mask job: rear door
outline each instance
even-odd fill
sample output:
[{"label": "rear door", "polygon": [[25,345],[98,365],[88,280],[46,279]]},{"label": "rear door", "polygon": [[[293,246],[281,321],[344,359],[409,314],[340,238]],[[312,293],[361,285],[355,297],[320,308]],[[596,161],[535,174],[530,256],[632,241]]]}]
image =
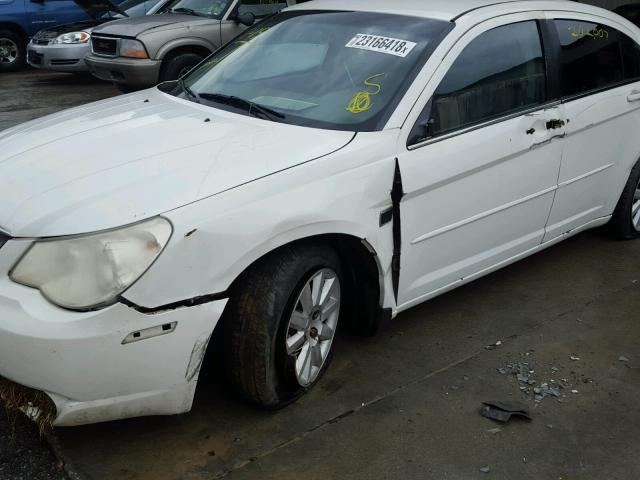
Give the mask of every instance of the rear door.
[{"label": "rear door", "polygon": [[565,142],[556,196],[546,230],[545,241],[549,241],[563,234],[592,222],[597,222],[612,213],[632,164],[638,159],[637,140],[640,130],[637,113],[640,106],[640,47],[625,33],[602,22],[602,18],[576,14],[569,17],[566,12],[548,13],[549,20],[547,32],[552,38],[549,42],[550,55],[555,58],[559,80],[558,97],[562,99],[567,121]]},{"label": "rear door", "polygon": [[540,245],[553,200],[561,160],[563,128],[557,121],[562,118],[561,106],[548,101],[545,59],[537,20],[542,14],[534,12],[498,18],[484,23],[468,33],[456,44],[430,82],[417,108],[422,110],[408,136],[406,149],[398,158],[404,194],[401,204],[401,254],[398,297],[399,308],[405,308],[509,261]]}]

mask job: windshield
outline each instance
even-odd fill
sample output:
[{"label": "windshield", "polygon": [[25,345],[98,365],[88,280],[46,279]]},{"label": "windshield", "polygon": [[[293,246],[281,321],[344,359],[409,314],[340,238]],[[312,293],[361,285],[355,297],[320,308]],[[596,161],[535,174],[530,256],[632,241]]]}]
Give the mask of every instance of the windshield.
[{"label": "windshield", "polygon": [[233,0],[173,0],[163,7],[162,8],[160,13],[180,13],[219,19],[220,20]]},{"label": "windshield", "polygon": [[158,3],[159,0],[126,0],[119,5],[119,6],[127,15],[131,17],[144,15],[147,12]]},{"label": "windshield", "polygon": [[318,11],[281,13],[256,25],[210,57],[174,88],[173,94],[219,108],[245,114],[260,113],[269,120],[321,128],[354,131],[374,131],[382,128],[421,67],[444,35],[451,27],[451,23],[422,18],[365,12]]},{"label": "windshield", "polygon": [[104,20],[115,18],[123,18],[124,16],[133,17],[145,15],[151,8],[157,4],[159,0],[126,0],[121,3],[115,8],[113,7],[106,11],[100,11],[95,16],[97,19]]}]

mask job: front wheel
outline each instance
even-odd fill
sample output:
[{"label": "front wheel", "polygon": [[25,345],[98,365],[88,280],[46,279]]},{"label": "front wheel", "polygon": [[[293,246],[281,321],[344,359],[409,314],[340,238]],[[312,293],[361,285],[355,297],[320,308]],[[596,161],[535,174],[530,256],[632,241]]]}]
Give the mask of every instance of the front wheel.
[{"label": "front wheel", "polygon": [[25,67],[26,63],[26,42],[21,36],[10,30],[4,30],[0,29],[0,73],[5,72],[10,72],[19,70]]},{"label": "front wheel", "polygon": [[142,88],[126,84],[120,83],[114,83],[114,84],[119,91],[123,94],[133,93],[141,89]]},{"label": "front wheel", "polygon": [[262,406],[274,408],[285,406],[315,385],[331,361],[335,334],[339,320],[342,290],[340,261],[336,253],[327,246],[304,246],[286,247],[271,255],[244,278],[232,296],[225,319],[228,336],[231,380],[239,392],[247,399]]},{"label": "front wheel", "polygon": [[640,161],[638,161],[632,170],[628,181],[614,212],[610,225],[615,236],[621,239],[632,239],[640,237]]},{"label": "front wheel", "polygon": [[202,61],[204,57],[195,53],[179,53],[169,57],[164,61],[160,77],[160,82],[175,80],[185,75],[195,67],[199,63]]}]

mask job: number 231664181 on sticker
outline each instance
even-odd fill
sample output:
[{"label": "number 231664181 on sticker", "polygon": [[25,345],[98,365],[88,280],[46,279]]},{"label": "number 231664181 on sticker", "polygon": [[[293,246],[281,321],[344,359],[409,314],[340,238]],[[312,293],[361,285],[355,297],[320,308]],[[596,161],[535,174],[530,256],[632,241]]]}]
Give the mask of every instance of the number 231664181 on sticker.
[{"label": "number 231664181 on sticker", "polygon": [[409,41],[395,38],[380,36],[359,33],[349,41],[346,45],[347,48],[354,48],[388,54],[404,58],[414,49],[417,44]]}]

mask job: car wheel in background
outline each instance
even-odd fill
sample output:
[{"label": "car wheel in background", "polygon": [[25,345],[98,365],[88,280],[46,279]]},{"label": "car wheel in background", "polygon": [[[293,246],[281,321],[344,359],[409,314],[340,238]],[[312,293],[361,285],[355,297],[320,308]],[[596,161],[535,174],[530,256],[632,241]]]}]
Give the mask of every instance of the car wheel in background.
[{"label": "car wheel in background", "polygon": [[338,256],[331,248],[317,245],[299,245],[280,249],[270,255],[241,279],[237,288],[233,289],[225,317],[224,332],[226,336],[231,381],[242,396],[253,402],[266,407],[277,408],[292,402],[314,385],[328,366],[332,358],[333,342],[340,314],[342,287],[341,277],[342,272]]},{"label": "car wheel in background", "polygon": [[142,89],[139,87],[133,86],[126,84],[118,83],[114,83],[114,84],[119,91],[124,94],[131,93],[135,92]]},{"label": "car wheel in background", "polygon": [[24,38],[18,34],[10,30],[0,29],[0,72],[8,72],[20,70],[26,66],[26,43]]},{"label": "car wheel in background", "polygon": [[160,76],[160,82],[175,80],[183,76],[187,73],[203,60],[204,56],[194,53],[178,53],[164,59],[162,70]]},{"label": "car wheel in background", "polygon": [[638,161],[632,170],[630,176],[612,217],[610,224],[614,234],[617,238],[624,239],[640,238],[640,161]]}]

